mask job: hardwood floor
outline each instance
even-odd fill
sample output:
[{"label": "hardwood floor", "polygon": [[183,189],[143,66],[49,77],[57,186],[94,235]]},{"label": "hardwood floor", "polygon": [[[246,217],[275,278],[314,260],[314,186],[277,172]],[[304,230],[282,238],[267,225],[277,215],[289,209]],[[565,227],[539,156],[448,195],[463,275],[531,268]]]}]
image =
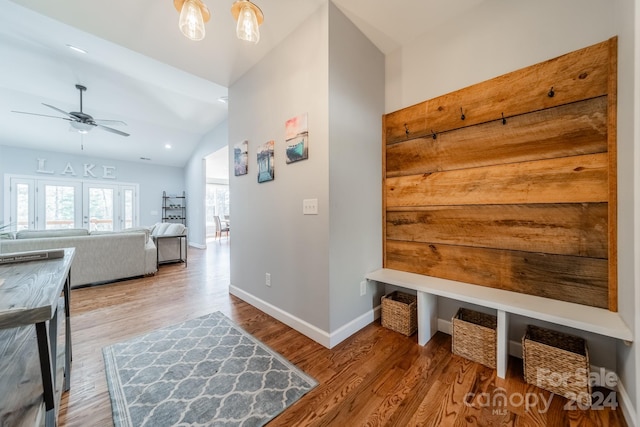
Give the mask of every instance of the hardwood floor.
[{"label": "hardwood floor", "polygon": [[112,426],[112,417],[102,355],[102,347],[166,326],[218,310],[319,381],[320,385],[271,422],[268,426],[374,426],[379,425],[402,426],[416,425],[443,426],[625,426],[619,410],[565,410],[568,400],[555,396],[547,410],[550,393],[523,383],[520,360],[512,359],[506,380],[496,379],[494,371],[451,354],[450,336],[439,333],[424,347],[418,346],[416,335],[409,338],[381,327],[379,322],[374,322],[330,351],[244,302],[228,294],[229,274],[229,242],[210,243],[207,250],[189,249],[188,268],[181,264],[163,265],[155,276],[87,288],[73,290],[71,304],[73,340],[73,360],[71,390],[63,396],[59,420],[59,426]]}]

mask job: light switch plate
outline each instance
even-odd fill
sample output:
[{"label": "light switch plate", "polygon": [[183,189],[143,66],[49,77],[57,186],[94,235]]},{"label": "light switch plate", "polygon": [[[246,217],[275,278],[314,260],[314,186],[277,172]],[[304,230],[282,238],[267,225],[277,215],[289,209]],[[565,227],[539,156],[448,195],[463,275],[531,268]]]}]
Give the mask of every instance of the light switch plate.
[{"label": "light switch plate", "polygon": [[303,214],[306,215],[317,215],[318,213],[318,200],[317,198],[315,199],[303,199]]}]

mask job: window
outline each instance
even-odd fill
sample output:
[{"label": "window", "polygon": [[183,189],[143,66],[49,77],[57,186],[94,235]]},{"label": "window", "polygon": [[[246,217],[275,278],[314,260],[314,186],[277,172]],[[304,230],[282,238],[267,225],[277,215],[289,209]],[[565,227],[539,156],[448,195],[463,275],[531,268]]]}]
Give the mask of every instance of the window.
[{"label": "window", "polygon": [[117,190],[117,186],[89,185],[85,187],[85,193],[84,200],[86,204],[84,221],[90,231],[114,231],[116,222],[115,212],[116,212],[118,201],[114,195]]},{"label": "window", "polygon": [[206,229],[207,235],[211,235],[215,234],[215,229],[214,216],[218,216],[222,218],[228,217],[229,213],[229,186],[225,184],[206,184]]},{"label": "window", "polygon": [[77,228],[76,225],[79,221],[80,217],[79,197],[78,193],[81,184],[76,183],[46,182],[36,183],[36,190],[43,199],[35,206],[41,206],[41,213],[36,212],[36,216],[37,222],[42,222],[41,226],[36,228],[51,229],[66,229]]},{"label": "window", "polygon": [[15,214],[10,216],[14,220],[10,222],[16,231],[17,231],[35,227],[35,212],[33,208],[35,191],[33,183],[32,183],[27,180],[16,180],[12,188],[10,204],[16,207]]}]

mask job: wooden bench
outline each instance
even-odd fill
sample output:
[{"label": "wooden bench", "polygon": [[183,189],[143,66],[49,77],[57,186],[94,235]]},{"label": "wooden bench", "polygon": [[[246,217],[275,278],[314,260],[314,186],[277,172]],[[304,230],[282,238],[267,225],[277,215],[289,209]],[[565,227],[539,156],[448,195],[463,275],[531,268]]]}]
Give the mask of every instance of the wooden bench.
[{"label": "wooden bench", "polygon": [[367,280],[384,283],[417,291],[418,331],[418,344],[425,345],[437,331],[437,300],[439,296],[487,307],[497,311],[497,377],[504,378],[506,373],[508,356],[508,336],[509,314],[515,314],[615,338],[629,342],[633,342],[633,334],[618,313],[604,309],[498,289],[491,288],[439,278],[383,268],[369,273],[365,276]]}]

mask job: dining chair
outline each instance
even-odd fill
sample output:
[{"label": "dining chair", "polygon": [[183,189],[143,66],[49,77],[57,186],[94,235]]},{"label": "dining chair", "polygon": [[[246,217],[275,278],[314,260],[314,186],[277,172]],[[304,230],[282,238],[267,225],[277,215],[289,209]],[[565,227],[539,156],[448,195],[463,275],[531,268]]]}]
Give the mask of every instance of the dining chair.
[{"label": "dining chair", "polygon": [[228,240],[229,236],[230,227],[227,225],[223,227],[219,216],[214,216],[214,220],[216,225],[216,238],[220,237],[221,238],[222,237],[222,233],[226,232],[226,236]]}]

